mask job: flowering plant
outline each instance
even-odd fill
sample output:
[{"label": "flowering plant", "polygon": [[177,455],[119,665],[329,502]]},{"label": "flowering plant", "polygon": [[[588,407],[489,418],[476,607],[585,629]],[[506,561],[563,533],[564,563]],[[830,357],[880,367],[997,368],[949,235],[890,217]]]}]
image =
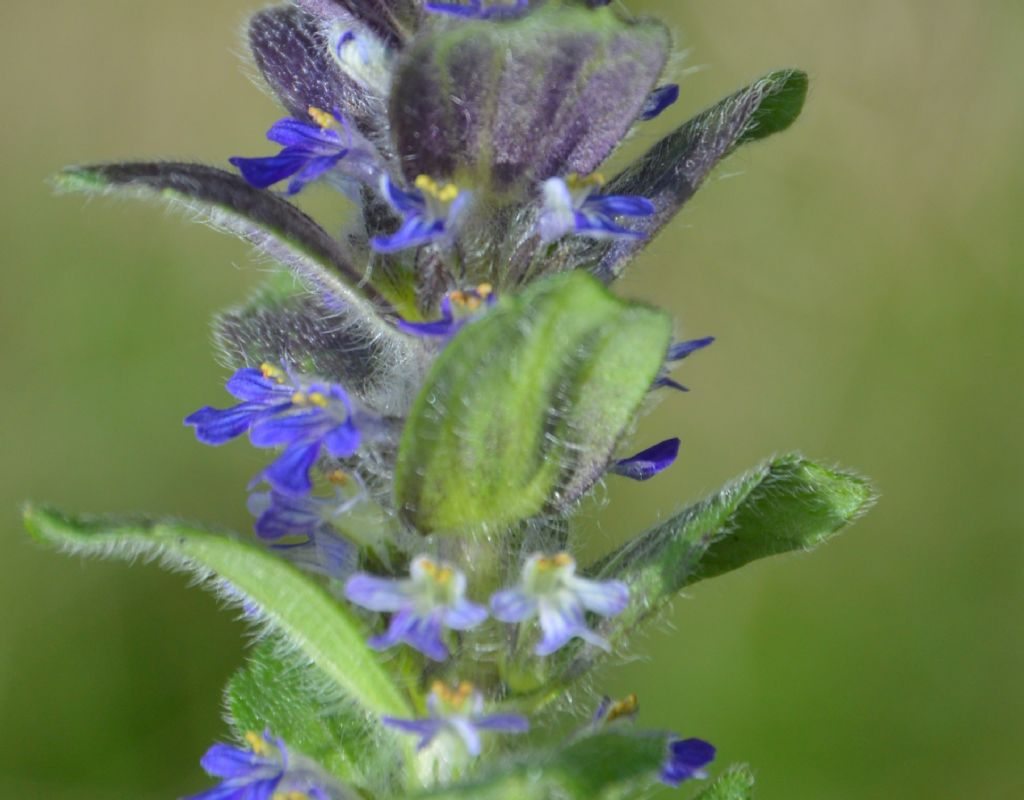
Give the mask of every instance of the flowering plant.
[{"label": "flowering plant", "polygon": [[[289,114],[267,132],[278,153],[229,159],[237,172],[196,164],[152,162],[70,167],[57,180],[64,190],[158,195],[242,236],[281,265],[259,295],[216,320],[217,346],[233,371],[225,386],[235,405],[201,408],[184,419],[200,442],[215,446],[242,436],[276,454],[248,485],[256,539],[210,532],[175,521],[73,517],[39,506],[26,509],[27,526],[39,540],[78,552],[129,557],[143,553],[201,575],[264,633],[226,692],[235,744],[214,744],[201,763],[220,782],[197,798],[627,798],[703,776],[716,750],[700,738],[636,729],[637,698],[594,700],[592,714],[567,737],[554,736],[566,699],[608,655],[626,653],[628,634],[647,623],[684,587],[769,555],[816,546],[862,513],[873,497],[865,481],[792,455],[775,458],[589,565],[576,562],[573,517],[605,475],[646,481],[672,466],[680,447],[675,438],[622,455],[638,413],[651,396],[685,388],[670,375],[682,360],[712,344],[712,337],[675,340],[665,313],[616,296],[607,288],[731,151],[790,126],[802,108],[808,80],[795,69],[771,73],[685,123],[608,182],[594,172],[629,132],[674,104],[679,87],[661,82],[672,43],[657,20],[624,18],[603,0],[423,2],[419,0],[300,0],[256,13],[248,28],[255,63]],[[340,236],[331,235],[286,199],[318,181],[336,187],[357,206],[356,222]],[[727,770],[699,796],[720,799],[749,797],[753,777],[740,767]]]}]

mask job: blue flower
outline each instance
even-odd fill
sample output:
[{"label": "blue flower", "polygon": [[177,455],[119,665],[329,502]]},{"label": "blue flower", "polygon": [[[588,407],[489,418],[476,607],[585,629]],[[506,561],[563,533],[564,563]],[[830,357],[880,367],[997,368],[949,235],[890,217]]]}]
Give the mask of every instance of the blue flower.
[{"label": "blue flower", "polygon": [[441,682],[435,682],[427,699],[428,717],[416,719],[402,719],[386,716],[381,718],[383,723],[399,730],[419,736],[418,749],[423,750],[442,734],[448,734],[461,740],[470,756],[477,757],[482,749],[480,736],[482,732],[524,733],[529,730],[529,722],[524,716],[517,714],[484,714],[483,696],[468,683],[464,682],[452,690]]},{"label": "blue flower", "polygon": [[620,226],[613,219],[620,216],[639,217],[649,216],[655,213],[655,208],[651,201],[642,197],[617,195],[601,195],[596,193],[604,183],[603,178],[597,174],[584,178],[572,173],[565,178],[552,177],[542,184],[542,208],[537,224],[541,240],[547,244],[570,234],[600,239],[615,238],[644,238],[644,233]]},{"label": "blue flower", "polygon": [[449,338],[455,335],[462,327],[496,302],[496,297],[490,284],[484,283],[471,290],[460,290],[446,293],[440,304],[442,315],[440,319],[424,322],[411,322],[404,320],[399,320],[397,327],[404,332],[421,337],[436,337]]},{"label": "blue flower", "polygon": [[485,7],[482,0],[469,0],[468,4],[441,2],[427,2],[424,7],[426,11],[458,16],[473,19],[511,19],[519,16],[527,10],[529,5],[529,0],[514,0],[510,3],[489,5]]},{"label": "blue flower", "polygon": [[638,481],[644,481],[653,477],[673,464],[677,457],[680,444],[679,438],[672,438],[661,442],[630,457],[616,461],[609,469],[609,472]]},{"label": "blue flower", "polygon": [[683,740],[674,740],[669,743],[669,754],[662,767],[659,777],[662,783],[674,788],[689,779],[702,779],[708,776],[703,768],[714,760],[716,753],[715,747],[709,743],[698,738],[691,738]]},{"label": "blue flower", "polygon": [[443,628],[468,630],[482,623],[487,617],[486,609],[465,599],[466,579],[463,573],[448,563],[439,563],[421,555],[412,560],[409,579],[379,578],[362,573],[352,576],[346,584],[345,594],[350,601],[371,610],[392,613],[388,629],[384,634],[372,637],[368,642],[373,649],[383,650],[404,642],[435,661],[444,661],[449,655],[449,650],[442,637]]},{"label": "blue flower", "polygon": [[669,84],[654,89],[648,97],[639,117],[640,121],[647,121],[653,119],[658,116],[667,108],[677,101],[680,93],[678,84]]},{"label": "blue flower", "polygon": [[624,583],[617,581],[594,581],[575,576],[576,564],[574,559],[565,552],[552,556],[534,554],[524,564],[520,585],[516,588],[499,591],[492,596],[490,603],[492,615],[504,622],[515,623],[538,617],[543,636],[534,651],[537,655],[546,656],[560,649],[575,636],[603,649],[610,649],[607,641],[588,628],[585,619],[585,610],[607,617],[615,616],[625,609],[629,599],[629,589]]},{"label": "blue flower", "polygon": [[202,408],[185,419],[185,424],[193,426],[200,441],[213,445],[222,444],[248,431],[252,444],[258,447],[285,447],[284,451],[261,475],[278,493],[293,496],[306,494],[313,489],[309,473],[323,449],[336,458],[345,458],[356,453],[362,438],[351,402],[339,385],[303,381],[272,365],[265,364],[259,369],[244,368],[237,371],[227,383],[227,391],[244,402],[227,409]]},{"label": "blue flower", "polygon": [[245,737],[251,750],[219,743],[212,746],[201,759],[201,765],[208,774],[223,779],[218,786],[190,797],[186,800],[268,800],[273,797],[287,797],[291,799],[329,800],[332,796],[328,787],[329,781],[313,763],[303,758],[292,758],[282,740],[272,737],[268,731],[261,736],[252,732]]},{"label": "blue flower", "polygon": [[250,494],[248,505],[250,512],[257,517],[254,530],[261,539],[276,542],[287,537],[300,537],[301,541],[272,544],[271,548],[301,568],[335,579],[340,579],[351,573],[354,568],[357,554],[355,546],[340,535],[332,521],[345,513],[363,498],[361,494],[344,498],[339,489],[333,497],[300,496],[294,497],[272,491]]},{"label": "blue flower", "polygon": [[[710,345],[715,341],[715,337],[704,337],[697,339],[677,342],[671,345],[666,356],[666,362],[675,363],[683,360],[693,353]],[[667,367],[654,381],[652,388],[668,387],[685,392],[690,391],[687,387],[667,376]]]},{"label": "blue flower", "polygon": [[377,252],[389,253],[434,242],[444,242],[450,238],[455,222],[465,207],[470,195],[451,183],[440,184],[424,174],[416,178],[413,191],[405,191],[394,184],[388,175],[381,177],[381,192],[389,204],[403,216],[403,222],[398,231],[391,235],[374,237],[370,243]]},{"label": "blue flower", "polygon": [[[316,125],[289,118],[277,121],[267,132],[268,139],[285,147],[275,156],[251,158],[233,157],[228,161],[238,168],[247,182],[258,188],[266,188],[291,177],[287,190],[288,195],[297,194],[309,183],[323,177],[348,156],[353,170],[365,177],[369,172],[370,158],[366,152],[353,148],[353,136],[347,124],[336,110],[332,115],[312,106],[308,111]],[[344,130],[344,135],[332,126],[336,120]]]}]

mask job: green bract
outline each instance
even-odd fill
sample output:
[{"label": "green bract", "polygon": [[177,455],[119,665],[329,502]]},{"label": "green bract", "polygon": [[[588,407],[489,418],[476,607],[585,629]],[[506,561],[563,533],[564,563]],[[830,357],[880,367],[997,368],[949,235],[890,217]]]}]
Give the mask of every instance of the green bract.
[{"label": "green bract", "polygon": [[466,327],[446,348],[434,366],[406,423],[397,462],[395,484],[397,505],[421,532],[454,532],[499,527],[547,510],[559,510],[576,499],[601,475],[618,440],[635,415],[663,363],[670,336],[670,321],[662,312],[617,298],[583,273],[572,273],[535,284],[498,304],[486,317]]}]

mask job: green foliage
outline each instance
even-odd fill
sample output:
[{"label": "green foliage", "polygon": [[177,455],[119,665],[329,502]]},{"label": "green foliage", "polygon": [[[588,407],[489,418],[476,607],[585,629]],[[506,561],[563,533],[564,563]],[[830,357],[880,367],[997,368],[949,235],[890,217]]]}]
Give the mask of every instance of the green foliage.
[{"label": "green foliage", "polygon": [[798,70],[784,70],[768,74],[751,87],[723,102],[751,95],[758,96],[759,100],[736,143],[738,145],[759,140],[783,131],[792,125],[802,112],[809,86],[808,73]]},{"label": "green foliage", "polygon": [[752,800],[755,781],[754,777],[749,768],[744,765],[737,765],[731,767],[708,787],[697,795],[693,800]]},{"label": "green foliage", "polygon": [[271,730],[293,748],[314,759],[341,780],[356,786],[385,791],[395,780],[396,765],[401,764],[401,755],[392,736],[382,732],[376,722],[357,706],[346,699],[320,669],[289,651],[287,644],[273,639],[262,643],[253,650],[246,665],[233,676],[226,689],[226,699],[231,723],[239,738],[249,731]]},{"label": "green foliage", "polygon": [[[773,555],[817,547],[863,513],[875,499],[869,482],[852,474],[826,469],[797,455],[787,455],[768,462],[708,498],[674,516],[631,541],[588,570],[593,578],[625,580],[631,588],[630,604],[622,614],[603,623],[601,633],[612,640],[628,635],[677,595],[681,589],[700,580],[742,567],[751,561]],[[575,647],[575,657],[566,652],[561,682],[572,681],[592,666],[597,652],[592,648]]]},{"label": "green foliage", "polygon": [[405,425],[396,470],[397,504],[422,532],[453,532],[483,526],[497,527],[573,501],[599,477],[622,433],[631,422],[662,365],[670,337],[669,319],[661,312],[614,297],[589,275],[571,273],[533,284],[519,294],[504,298],[486,317],[467,326],[440,354]]},{"label": "green foliage", "polygon": [[668,737],[664,734],[646,732],[634,733],[620,728],[604,731],[577,739],[553,752],[536,752],[460,784],[415,795],[416,800],[458,800],[462,798],[481,800],[613,800],[651,787],[667,755]]},{"label": "green foliage", "polygon": [[96,517],[70,517],[52,510],[30,506],[25,509],[25,523],[32,536],[41,542],[74,553],[131,559],[140,556],[158,558],[173,567],[186,569],[204,578],[213,578],[226,597],[256,607],[262,619],[324,672],[346,698],[369,713],[403,715],[409,712],[408,704],[366,644],[364,627],[320,585],[271,552],[224,535],[203,531],[181,523]]}]

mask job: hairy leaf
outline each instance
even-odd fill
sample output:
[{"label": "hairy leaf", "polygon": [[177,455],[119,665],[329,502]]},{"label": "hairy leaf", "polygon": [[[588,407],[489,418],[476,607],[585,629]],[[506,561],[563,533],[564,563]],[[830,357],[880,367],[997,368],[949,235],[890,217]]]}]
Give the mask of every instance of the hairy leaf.
[{"label": "hairy leaf", "polygon": [[285,643],[272,640],[260,643],[249,656],[248,663],[233,676],[225,691],[230,720],[239,738],[249,731],[261,732],[267,728],[286,741],[290,747],[314,759],[344,782],[376,791],[394,788],[396,765],[401,763],[401,755],[392,736],[385,734],[375,720],[343,696],[321,670],[289,651]]},{"label": "hairy leaf", "polygon": [[[689,584],[736,569],[763,557],[817,547],[864,513],[874,500],[874,493],[868,481],[846,472],[827,469],[794,454],[774,459],[737,480],[719,492],[645,532],[586,571],[592,578],[624,580],[630,587],[630,603],[623,613],[600,624],[599,631],[613,642],[633,632]],[[592,648],[577,646],[563,651],[562,684],[572,681],[592,666],[598,654]]]},{"label": "hairy leaf", "polygon": [[364,627],[319,585],[271,552],[224,535],[207,532],[177,522],[71,517],[52,510],[30,506],[25,509],[25,525],[36,540],[72,553],[133,559],[140,556],[158,558],[171,567],[184,569],[214,581],[224,596],[244,604],[248,612],[257,614],[323,672],[346,698],[369,713],[407,715],[410,707],[367,645]]},{"label": "hairy leaf", "polygon": [[568,266],[588,269],[607,283],[618,277],[626,265],[664,225],[670,221],[693,195],[716,165],[742,144],[759,140],[788,128],[801,113],[808,87],[807,74],[796,70],[785,70],[770,74],[705,111],[664,138],[610,182],[605,190],[610,194],[638,195],[649,198],[657,208],[655,215],[631,221],[631,227],[646,234],[648,238],[593,242],[570,240],[564,243],[557,257],[565,260]]},{"label": "hairy leaf", "polygon": [[665,357],[671,328],[664,313],[617,298],[584,273],[570,273],[530,285],[520,294],[503,298],[484,318],[468,325],[444,350],[433,367],[407,421],[402,437],[396,472],[397,505],[421,532],[463,532],[476,528],[498,528],[546,510],[560,509],[578,498],[603,473],[614,446],[633,419]]},{"label": "hairy leaf", "polygon": [[609,8],[595,9],[550,4],[516,21],[473,22],[418,36],[397,67],[390,111],[398,149],[408,179],[424,174],[447,179],[463,171],[474,172],[479,183],[501,190],[569,172],[590,173],[607,157],[636,119],[664,67],[670,43],[664,26],[650,21],[623,23]]},{"label": "hairy leaf", "polygon": [[380,340],[369,338],[360,329],[349,324],[344,314],[332,309],[316,295],[295,286],[290,276],[282,274],[259,290],[245,305],[217,315],[214,326],[216,342],[227,363],[234,368],[257,365],[265,362],[290,364],[304,371],[343,385],[345,389],[381,414],[403,413],[419,373],[409,365],[395,365],[390,360],[392,356]]},{"label": "hairy leaf", "polygon": [[394,360],[401,360],[408,353],[409,339],[397,333],[382,315],[393,315],[393,310],[364,280],[348,261],[340,245],[307,215],[280,197],[270,192],[253,188],[237,175],[205,165],[173,162],[143,162],[69,167],[55,178],[57,189],[90,193],[130,193],[165,199],[202,215],[213,224],[237,234],[288,267],[327,302],[336,306],[336,313],[344,316],[348,326],[356,328],[393,352]]},{"label": "hairy leaf", "polygon": [[415,795],[416,800],[456,800],[460,798],[479,800],[612,800],[627,793],[652,787],[667,755],[668,735],[653,733],[633,733],[620,730],[608,730],[578,739],[554,752],[535,753],[460,784]]}]

